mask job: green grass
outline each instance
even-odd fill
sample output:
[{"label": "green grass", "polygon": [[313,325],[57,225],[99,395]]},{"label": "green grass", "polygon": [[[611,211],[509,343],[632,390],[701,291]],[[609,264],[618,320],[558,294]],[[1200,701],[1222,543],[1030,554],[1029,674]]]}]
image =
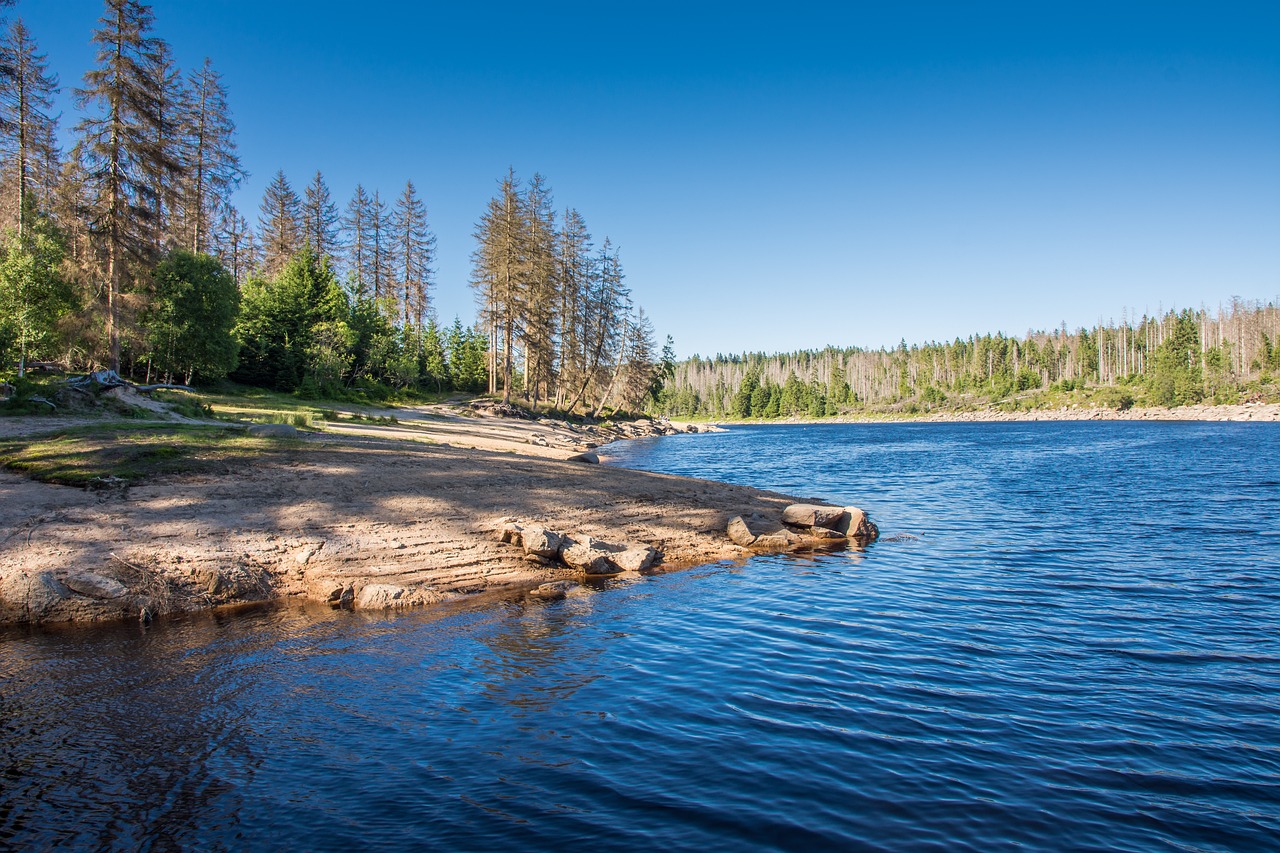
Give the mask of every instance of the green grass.
[{"label": "green grass", "polygon": [[222,473],[234,468],[289,453],[297,441],[253,437],[222,427],[160,425],[97,424],[37,437],[0,440],[0,465],[42,482],[93,488],[135,483],[162,476],[197,473]]}]

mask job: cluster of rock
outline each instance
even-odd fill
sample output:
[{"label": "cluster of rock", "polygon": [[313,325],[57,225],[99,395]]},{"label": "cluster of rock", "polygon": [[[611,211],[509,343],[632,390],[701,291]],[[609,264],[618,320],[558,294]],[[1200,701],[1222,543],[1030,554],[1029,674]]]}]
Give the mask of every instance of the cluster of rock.
[{"label": "cluster of rock", "polygon": [[780,527],[766,520],[755,517],[749,520],[737,515],[728,521],[727,534],[736,545],[762,552],[782,552],[816,550],[829,550],[845,547],[850,543],[863,545],[878,538],[879,530],[863,510],[855,507],[835,507],[816,504],[792,504],[784,509]]},{"label": "cluster of rock", "polygon": [[574,536],[550,530],[540,525],[524,524],[510,518],[500,521],[499,535],[502,542],[523,548],[527,560],[537,565],[548,567],[562,566],[586,575],[601,576],[618,574],[625,571],[638,572],[651,568],[658,563],[661,555],[653,548],[645,545],[608,543],[588,536]]}]

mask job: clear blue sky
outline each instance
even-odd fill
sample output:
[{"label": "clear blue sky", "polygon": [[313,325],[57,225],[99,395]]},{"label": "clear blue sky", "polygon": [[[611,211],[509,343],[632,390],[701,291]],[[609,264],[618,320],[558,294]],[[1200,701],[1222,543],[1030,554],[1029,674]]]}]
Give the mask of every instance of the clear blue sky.
[{"label": "clear blue sky", "polygon": [[[442,320],[475,315],[468,279],[473,226],[507,167],[548,177],[558,205],[578,207],[598,241],[609,235],[620,247],[629,284],[662,335],[673,334],[679,354],[881,345],[1096,322],[1156,308],[1213,306],[1234,296],[1272,301],[1280,292],[1280,2],[1201,2],[727,3],[287,2],[283,0],[154,0],[156,34],[168,40],[184,69],[210,56],[228,86],[248,179],[235,202],[254,221],[265,184],[281,167],[299,192],[319,167],[343,206],[358,181],[393,198],[411,178],[425,199],[440,246],[435,305]],[[99,0],[20,0],[14,14],[23,16],[68,89],[93,62],[88,39],[102,8]]]}]

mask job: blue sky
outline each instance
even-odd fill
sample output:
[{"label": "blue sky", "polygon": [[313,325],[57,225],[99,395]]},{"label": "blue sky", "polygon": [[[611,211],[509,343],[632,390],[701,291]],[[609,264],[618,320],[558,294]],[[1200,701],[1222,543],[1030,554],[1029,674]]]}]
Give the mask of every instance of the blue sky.
[{"label": "blue sky", "polygon": [[[628,282],[662,335],[673,334],[679,355],[851,346],[878,347],[989,332],[1081,325],[1163,307],[1214,307],[1233,296],[1274,301],[1280,293],[1280,6],[1274,3],[743,3],[350,3],[267,0],[154,0],[155,33],[169,41],[184,69],[210,56],[228,86],[248,179],[234,200],[252,221],[266,183],[282,167],[299,193],[319,167],[342,205],[359,182],[393,198],[411,178],[424,198],[439,245],[435,307],[443,320],[475,315],[468,280],[473,227],[506,167],[547,176],[559,205],[579,208],[598,242],[608,235],[620,247]],[[69,89],[90,66],[99,0],[19,0],[17,9]]]}]

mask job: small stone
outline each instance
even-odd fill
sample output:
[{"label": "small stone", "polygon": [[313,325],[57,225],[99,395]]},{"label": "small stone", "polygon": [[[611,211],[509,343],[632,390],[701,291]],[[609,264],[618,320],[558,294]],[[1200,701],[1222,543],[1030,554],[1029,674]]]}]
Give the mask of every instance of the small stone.
[{"label": "small stone", "polygon": [[354,608],[359,609],[385,609],[404,606],[406,591],[404,587],[388,584],[366,584],[354,599]]},{"label": "small stone", "polygon": [[543,583],[532,590],[527,594],[531,597],[549,601],[563,600],[573,590],[579,586],[575,582],[564,580]]}]

